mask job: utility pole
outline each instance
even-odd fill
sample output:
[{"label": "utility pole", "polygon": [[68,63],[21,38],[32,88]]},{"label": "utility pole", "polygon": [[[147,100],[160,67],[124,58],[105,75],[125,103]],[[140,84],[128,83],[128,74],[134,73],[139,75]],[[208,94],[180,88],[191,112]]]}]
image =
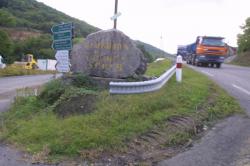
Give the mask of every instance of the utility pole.
[{"label": "utility pole", "polygon": [[[115,8],[114,15],[117,15],[118,7],[118,0],[115,0]],[[114,29],[118,28],[117,27],[117,18],[115,18],[114,21]]]}]

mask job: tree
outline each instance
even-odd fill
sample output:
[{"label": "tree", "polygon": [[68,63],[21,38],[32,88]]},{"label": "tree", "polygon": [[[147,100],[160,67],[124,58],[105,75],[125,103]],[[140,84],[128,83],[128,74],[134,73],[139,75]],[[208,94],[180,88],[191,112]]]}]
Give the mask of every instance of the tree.
[{"label": "tree", "polygon": [[2,30],[0,30],[0,53],[3,57],[5,61],[5,62],[10,63],[13,61],[13,57],[11,56],[13,51],[13,44],[11,40],[6,32]]},{"label": "tree", "polygon": [[245,25],[244,25],[240,28],[243,30],[243,34],[238,34],[238,50],[239,52],[243,52],[250,51],[250,17],[246,19]]},{"label": "tree", "polygon": [[30,38],[22,42],[22,54],[33,54],[35,58],[46,58],[50,59],[54,58],[54,52],[51,47],[52,42],[52,38],[51,35],[47,34],[45,34],[38,37],[32,38]]},{"label": "tree", "polygon": [[0,26],[3,26],[12,27],[16,26],[16,20],[14,16],[6,10],[2,9],[0,9]]},{"label": "tree", "polygon": [[144,55],[144,56],[147,60],[148,64],[149,63],[153,62],[154,59],[152,55],[147,51],[146,50],[144,46],[144,45],[139,44],[137,47],[138,48],[141,50]]}]

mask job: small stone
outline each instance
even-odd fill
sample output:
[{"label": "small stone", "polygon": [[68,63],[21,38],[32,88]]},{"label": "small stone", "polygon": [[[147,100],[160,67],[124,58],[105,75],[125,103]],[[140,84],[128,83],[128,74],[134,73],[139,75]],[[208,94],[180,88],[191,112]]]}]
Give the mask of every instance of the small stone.
[{"label": "small stone", "polygon": [[203,127],[204,132],[205,131],[209,128],[205,125]]}]

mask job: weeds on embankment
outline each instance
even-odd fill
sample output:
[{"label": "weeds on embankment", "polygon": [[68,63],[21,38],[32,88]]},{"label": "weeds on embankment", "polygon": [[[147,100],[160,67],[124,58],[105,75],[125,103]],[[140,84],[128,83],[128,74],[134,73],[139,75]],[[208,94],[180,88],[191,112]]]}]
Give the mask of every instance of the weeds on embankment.
[{"label": "weeds on embankment", "polygon": [[[60,156],[78,156],[86,154],[89,151],[123,151],[134,140],[139,137],[154,130],[167,132],[168,134],[161,143],[161,146],[170,146],[182,144],[190,139],[197,132],[186,130],[175,131],[179,128],[172,128],[169,122],[172,122],[179,118],[191,118],[194,123],[207,123],[242,111],[235,100],[222,90],[206,77],[188,68],[184,68],[183,73],[183,83],[177,83],[174,76],[170,80],[163,88],[158,91],[150,93],[131,95],[111,95],[105,90],[98,90],[84,86],[88,81],[82,78],[83,86],[73,86],[67,83],[62,90],[60,81],[56,83],[52,82],[47,85],[46,97],[36,97],[20,98],[16,100],[11,109],[3,115],[4,123],[0,129],[0,134],[10,142],[25,148],[28,152],[37,153],[47,149],[48,153],[47,155],[53,158]],[[59,116],[54,110],[58,104],[69,101],[74,97],[79,96],[83,98],[89,95],[95,95],[95,101],[91,101],[93,111],[82,114],[77,113],[63,118]],[[148,69],[148,75],[158,75],[168,68],[171,63],[162,61],[155,65],[150,65]],[[162,128],[170,127],[167,131]],[[77,105],[74,107],[81,107],[81,105]]]},{"label": "weeds on embankment", "polygon": [[55,71],[45,71],[32,69],[30,70],[25,69],[24,66],[16,65],[12,64],[14,65],[10,65],[3,69],[0,69],[0,77],[13,76],[31,75],[46,74],[53,74],[57,72]]}]

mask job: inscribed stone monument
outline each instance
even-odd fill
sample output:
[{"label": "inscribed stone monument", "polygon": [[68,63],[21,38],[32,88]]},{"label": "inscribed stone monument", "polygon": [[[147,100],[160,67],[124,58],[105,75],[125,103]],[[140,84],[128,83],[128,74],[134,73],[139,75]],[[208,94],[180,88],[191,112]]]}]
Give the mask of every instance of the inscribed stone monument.
[{"label": "inscribed stone monument", "polygon": [[147,66],[146,61],[142,52],[136,47],[134,43],[130,38],[120,31],[113,29],[111,30],[101,31],[91,34],[87,37],[83,43],[75,45],[71,53],[71,59],[72,71],[86,74],[92,76],[102,77],[107,78],[125,78],[130,77],[136,74],[139,75],[144,74]]}]

